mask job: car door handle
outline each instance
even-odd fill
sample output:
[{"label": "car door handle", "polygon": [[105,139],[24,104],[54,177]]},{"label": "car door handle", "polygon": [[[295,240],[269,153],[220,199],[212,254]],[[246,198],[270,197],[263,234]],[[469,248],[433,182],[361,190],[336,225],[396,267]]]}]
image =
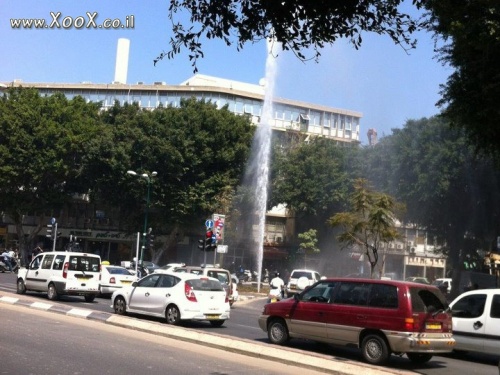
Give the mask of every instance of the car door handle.
[{"label": "car door handle", "polygon": [[171,296],[168,292],[166,295],[167,298]]},{"label": "car door handle", "polygon": [[475,323],[474,321],[473,328],[477,330],[478,329],[479,329],[483,326],[482,322],[478,321],[476,321]]},{"label": "car door handle", "polygon": [[146,292],[145,295],[147,297],[149,297],[150,293],[148,292]]}]

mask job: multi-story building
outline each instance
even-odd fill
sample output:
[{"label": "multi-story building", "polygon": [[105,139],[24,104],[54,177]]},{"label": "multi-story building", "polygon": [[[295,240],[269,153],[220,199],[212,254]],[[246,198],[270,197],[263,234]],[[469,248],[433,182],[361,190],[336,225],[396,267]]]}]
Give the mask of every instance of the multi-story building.
[{"label": "multi-story building", "polygon": [[[153,109],[159,106],[179,106],[181,99],[194,97],[199,100],[209,101],[216,104],[219,109],[225,106],[233,113],[250,116],[252,123],[258,127],[263,108],[265,91],[264,86],[240,82],[198,74],[178,85],[173,85],[163,82],[126,84],[122,83],[100,84],[88,82],[74,83],[36,83],[17,80],[0,84],[0,93],[8,87],[34,87],[43,95],[50,95],[60,91],[70,99],[78,95],[89,101],[102,103],[103,108],[109,108],[117,101],[122,104],[137,102],[141,107]],[[282,98],[273,98],[272,130],[276,132],[293,132],[307,136],[320,136],[328,138],[340,144],[358,144],[360,137],[360,121],[362,116],[360,112],[324,106]],[[76,235],[84,249],[100,252],[103,258],[114,262],[124,258],[130,259],[135,236],[120,231],[119,220],[108,210],[104,210],[96,204],[90,204],[83,195],[63,217],[57,217],[63,240],[71,235]],[[278,258],[286,253],[279,248],[285,248],[293,235],[290,215],[282,208],[269,211],[267,217],[265,243],[267,256]],[[197,261],[196,241],[186,237],[177,244],[182,249],[177,254],[183,254],[184,259],[176,259],[190,264]],[[9,218],[3,217],[5,237],[13,236],[15,232],[14,226],[9,224]],[[28,213],[24,225],[34,225],[35,218],[30,218]],[[235,262],[238,255],[233,254]],[[230,251],[227,256],[232,256]]]}]

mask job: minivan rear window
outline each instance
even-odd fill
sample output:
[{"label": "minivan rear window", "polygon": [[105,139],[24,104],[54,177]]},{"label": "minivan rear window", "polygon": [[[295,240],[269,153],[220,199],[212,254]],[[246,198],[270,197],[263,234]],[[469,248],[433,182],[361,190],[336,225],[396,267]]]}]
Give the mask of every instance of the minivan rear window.
[{"label": "minivan rear window", "polygon": [[310,272],[299,271],[295,271],[291,274],[290,278],[297,279],[302,278],[300,277],[305,277],[309,279],[310,281],[312,278],[312,273]]},{"label": "minivan rear window", "polygon": [[447,305],[446,301],[432,290],[414,287],[410,287],[410,294],[413,312],[424,313],[447,309]]},{"label": "minivan rear window", "polygon": [[70,256],[69,261],[69,270],[81,271],[94,272],[99,272],[100,268],[100,258],[96,257],[92,257],[83,255],[79,255],[75,256]]},{"label": "minivan rear window", "polygon": [[191,286],[194,290],[207,291],[224,291],[224,290],[221,283],[215,280],[205,279],[193,279],[191,280],[187,280],[186,283]]}]

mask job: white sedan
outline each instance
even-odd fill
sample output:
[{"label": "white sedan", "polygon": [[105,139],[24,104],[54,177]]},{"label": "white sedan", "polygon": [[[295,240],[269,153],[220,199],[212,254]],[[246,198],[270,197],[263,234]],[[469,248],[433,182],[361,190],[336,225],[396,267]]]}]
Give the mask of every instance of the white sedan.
[{"label": "white sedan", "polygon": [[165,318],[168,324],[177,325],[186,320],[209,321],[212,326],[219,327],[230,317],[230,306],[227,294],[219,280],[210,277],[197,275],[190,273],[174,273],[163,270],[156,270],[155,272],[128,286],[114,292],[111,298],[112,303],[111,308],[118,314],[133,313]]},{"label": "white sedan", "polygon": [[122,287],[131,285],[135,281],[137,280],[136,276],[126,268],[119,266],[105,265],[101,265],[101,276],[100,291],[101,295],[106,295],[110,296],[114,292],[122,288]]}]

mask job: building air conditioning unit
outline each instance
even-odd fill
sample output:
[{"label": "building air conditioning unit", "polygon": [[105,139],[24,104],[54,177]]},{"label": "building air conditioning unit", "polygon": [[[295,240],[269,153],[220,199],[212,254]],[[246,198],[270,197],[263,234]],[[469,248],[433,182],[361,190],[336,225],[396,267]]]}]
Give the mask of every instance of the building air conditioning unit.
[{"label": "building air conditioning unit", "polygon": [[403,245],[401,244],[397,244],[397,249],[401,250],[403,247]]},{"label": "building air conditioning unit", "polygon": [[413,246],[415,245],[414,241],[408,241],[408,246],[412,247]]},{"label": "building air conditioning unit", "polygon": [[389,247],[387,248],[394,249],[394,243],[389,243],[388,246]]}]

